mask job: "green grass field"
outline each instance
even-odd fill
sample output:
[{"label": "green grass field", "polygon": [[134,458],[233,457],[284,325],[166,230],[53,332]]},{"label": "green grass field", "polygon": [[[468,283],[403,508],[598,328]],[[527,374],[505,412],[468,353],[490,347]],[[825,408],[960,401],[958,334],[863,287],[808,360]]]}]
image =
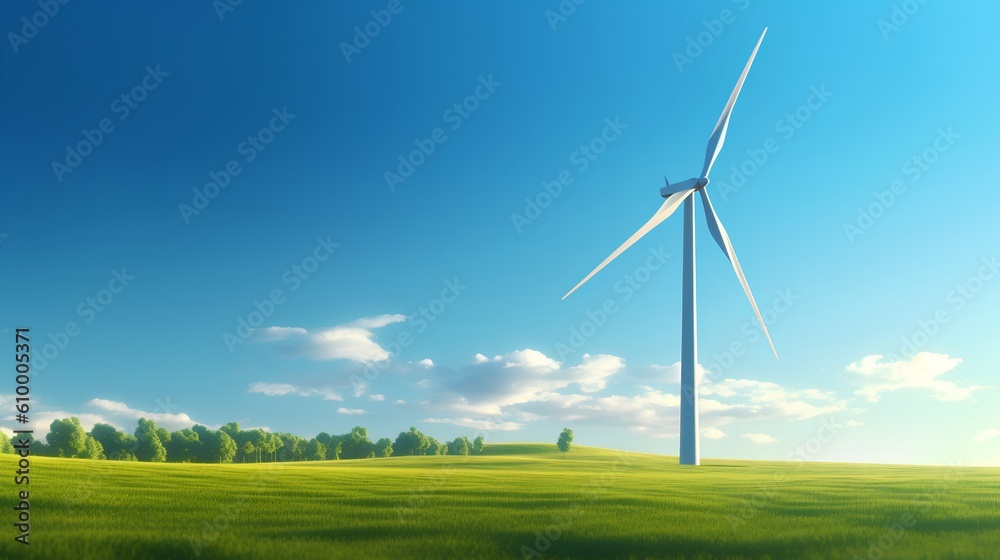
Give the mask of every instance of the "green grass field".
[{"label": "green grass field", "polygon": [[496,444],[481,457],[407,457],[356,461],[240,465],[154,464],[33,457],[31,468],[31,543],[28,548],[13,541],[15,456],[0,455],[0,468],[9,474],[2,495],[5,535],[0,553],[10,558],[385,558],[402,559],[483,558],[769,558],[1000,559],[1000,471],[996,469],[707,460],[700,468],[678,467],[676,458],[578,447],[564,459],[551,444]]}]

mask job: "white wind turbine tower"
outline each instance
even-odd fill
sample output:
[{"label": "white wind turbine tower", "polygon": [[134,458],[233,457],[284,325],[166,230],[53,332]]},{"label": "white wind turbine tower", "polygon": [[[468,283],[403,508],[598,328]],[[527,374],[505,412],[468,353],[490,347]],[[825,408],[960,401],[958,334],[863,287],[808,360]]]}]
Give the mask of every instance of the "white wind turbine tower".
[{"label": "white wind turbine tower", "polygon": [[762,41],[767,31],[765,27],[709,139],[703,170],[698,178],[693,178],[672,185],[668,182],[659,192],[666,199],[655,215],[561,299],[566,298],[637,241],[665,220],[683,203],[684,207],[683,252],[683,287],[681,350],[681,402],[679,463],[683,465],[696,465],[700,464],[699,443],[698,388],[696,375],[697,353],[697,330],[695,280],[695,214],[693,193],[698,192],[702,200],[708,227],[713,237],[731,263],[776,358],[777,354],[733,248],[729,236],[713,208],[705,187],[709,184],[709,174],[715,161],[723,146],[733,108]]}]

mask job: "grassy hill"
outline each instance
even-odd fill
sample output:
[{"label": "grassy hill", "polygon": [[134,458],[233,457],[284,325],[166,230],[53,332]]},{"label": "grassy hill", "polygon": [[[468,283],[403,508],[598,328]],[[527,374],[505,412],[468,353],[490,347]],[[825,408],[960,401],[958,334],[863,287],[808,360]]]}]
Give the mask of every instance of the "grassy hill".
[{"label": "grassy hill", "polygon": [[[0,498],[7,535],[0,546],[0,554],[13,558],[427,558],[700,558],[809,558],[993,559],[1000,549],[1000,469],[708,460],[699,468],[678,467],[676,458],[576,446],[565,459],[551,444],[495,444],[483,456],[404,457],[356,461],[230,465],[128,463],[38,457],[31,460],[31,546],[13,543],[14,489],[10,476]],[[13,475],[16,457],[3,454],[0,469]]]}]

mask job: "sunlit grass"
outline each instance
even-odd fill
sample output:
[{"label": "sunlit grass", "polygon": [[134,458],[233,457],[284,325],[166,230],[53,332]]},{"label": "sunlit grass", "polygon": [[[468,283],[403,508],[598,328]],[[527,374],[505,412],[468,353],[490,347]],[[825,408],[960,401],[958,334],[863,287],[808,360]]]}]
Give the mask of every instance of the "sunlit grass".
[{"label": "sunlit grass", "polygon": [[[884,559],[992,559],[1000,548],[1000,469],[706,460],[700,468],[678,467],[676,458],[577,447],[564,458],[551,444],[496,444],[482,457],[405,457],[357,461],[231,465],[127,463],[33,457],[31,471],[32,543],[28,549],[12,541],[14,486],[8,483],[1,497],[8,534],[0,548],[10,558],[188,558],[199,554],[203,558],[521,558],[535,549],[537,558],[867,558],[873,543]],[[0,456],[0,469],[14,473],[14,456]]]}]

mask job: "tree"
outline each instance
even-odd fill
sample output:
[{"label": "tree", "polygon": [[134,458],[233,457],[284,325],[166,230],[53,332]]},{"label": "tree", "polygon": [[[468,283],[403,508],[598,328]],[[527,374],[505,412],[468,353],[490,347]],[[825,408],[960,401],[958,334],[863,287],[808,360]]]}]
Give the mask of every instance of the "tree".
[{"label": "tree", "polygon": [[265,431],[261,429],[256,429],[251,432],[252,436],[251,440],[257,453],[257,460],[261,463],[265,458],[275,462],[277,458],[276,453],[283,445],[282,439],[276,434]]},{"label": "tree", "polygon": [[97,459],[105,458],[103,445],[84,431],[78,418],[72,417],[67,419],[55,419],[50,425],[50,431],[46,438],[54,455],[61,457]]},{"label": "tree", "polygon": [[88,448],[87,435],[82,427],[78,418],[73,417],[65,419],[57,419],[52,421],[46,439],[54,456],[76,458],[88,455]]},{"label": "tree", "polygon": [[[400,433],[396,439],[384,438],[372,443],[368,429],[357,425],[347,434],[337,435],[321,432],[309,440],[290,433],[272,433],[262,429],[242,430],[238,422],[227,423],[216,431],[199,424],[172,432],[157,425],[153,419],[140,418],[132,435],[109,424],[97,422],[89,433],[84,431],[78,417],[53,420],[45,442],[36,440],[29,434],[19,434],[11,438],[0,438],[0,453],[16,453],[26,440],[33,455],[130,461],[165,462],[230,463],[237,457],[242,461],[282,461],[358,459],[407,455],[468,455],[485,453],[485,438],[479,435],[473,442],[463,436],[444,443],[422,433],[414,427]],[[573,430],[564,429],[557,444],[565,456],[573,440]]]},{"label": "tree", "polygon": [[138,439],[133,435],[122,432],[118,432],[115,437],[114,449],[110,451],[105,451],[107,458],[112,460],[131,461],[138,461],[136,454],[138,447]]},{"label": "tree", "polygon": [[38,456],[50,456],[55,454],[50,452],[50,448],[44,441],[35,439],[32,434],[14,434],[9,440],[12,446],[17,450],[17,446],[20,445],[20,441],[24,441],[28,442],[28,446],[31,455]]},{"label": "tree", "polygon": [[398,456],[413,455],[415,454],[415,450],[411,440],[410,432],[400,432],[394,442],[393,449],[393,455]]},{"label": "tree", "polygon": [[466,456],[470,454],[471,445],[467,437],[464,436],[457,438],[453,441],[448,443],[448,453],[452,455],[461,455]]},{"label": "tree", "polygon": [[568,428],[564,428],[564,430],[560,433],[557,445],[560,451],[563,453],[565,459],[565,454],[571,450],[571,446],[574,438],[574,434],[572,430]]},{"label": "tree", "polygon": [[448,449],[446,445],[440,442],[432,437],[427,437],[429,443],[426,452],[429,455],[443,455],[447,454]]},{"label": "tree", "polygon": [[252,441],[246,440],[248,441],[244,441],[241,451],[243,455],[243,461],[245,464],[247,456],[253,458],[255,457],[256,449]]},{"label": "tree", "polygon": [[[252,443],[252,438],[254,434],[250,431],[242,431],[239,422],[231,422],[224,425],[220,428],[219,432],[224,433],[234,442],[235,448],[242,462],[246,462],[249,457],[252,461],[256,453],[255,447],[248,453],[244,452],[247,443]],[[235,454],[233,459],[235,461]]]},{"label": "tree", "polygon": [[117,450],[118,434],[122,433],[111,425],[102,423],[96,423],[92,428],[90,434],[94,439],[100,442],[106,453],[108,455]]},{"label": "tree", "polygon": [[390,457],[393,452],[393,446],[392,441],[388,438],[380,438],[375,444],[374,452],[376,457]]},{"label": "tree", "polygon": [[257,462],[260,462],[263,454],[269,450],[267,433],[260,429],[251,430],[253,443],[257,454]]},{"label": "tree", "polygon": [[88,434],[86,437],[86,444],[84,453],[79,458],[98,459],[106,459],[102,444]]},{"label": "tree", "polygon": [[330,441],[326,448],[326,459],[331,460],[340,460],[343,449],[343,442],[341,436],[334,437],[331,437]]},{"label": "tree", "polygon": [[[166,432],[162,428],[158,428],[154,420],[148,420],[144,418],[140,418],[135,432],[135,436],[138,441],[138,445],[135,454],[138,460],[150,462],[165,462],[167,457],[167,453],[161,438],[161,431]],[[169,437],[169,431],[166,436]]]},{"label": "tree", "polygon": [[[227,432],[222,430],[214,431],[202,425],[196,425],[190,430],[197,435],[199,442],[193,461],[205,463],[231,463],[236,454],[237,448],[235,441]],[[177,432],[172,437],[177,439]]]},{"label": "tree", "polygon": [[138,447],[138,441],[135,435],[118,432],[116,439],[116,449],[110,452],[105,452],[108,459],[112,460],[129,461],[138,461],[136,454]]},{"label": "tree", "polygon": [[161,427],[157,427],[156,432],[162,444],[165,446],[170,443],[171,437],[171,433],[165,428]]},{"label": "tree", "polygon": [[219,431],[227,433],[234,441],[238,441],[242,446],[241,435],[242,433],[239,422],[231,422],[222,426]]},{"label": "tree", "polygon": [[277,460],[277,450],[283,447],[284,443],[281,437],[277,434],[257,429],[259,430],[254,430],[254,436],[253,440],[258,456],[258,462],[268,459],[273,462]]},{"label": "tree", "polygon": [[312,438],[307,443],[304,450],[303,459],[307,461],[318,461],[326,459],[326,447],[323,443],[319,442],[317,438]]},{"label": "tree", "polygon": [[197,432],[189,428],[172,432],[169,441],[163,444],[167,452],[167,457],[170,462],[183,462],[187,463],[201,461],[203,457],[203,443]]},{"label": "tree", "polygon": [[204,426],[196,423],[192,428],[178,432],[174,432],[171,436],[172,439],[171,444],[164,445],[168,450],[168,460],[176,462],[176,458],[172,457],[171,445],[175,444],[173,440],[178,438],[180,433],[192,433],[198,438],[198,442],[192,446],[190,462],[218,462],[213,459],[213,451],[212,447],[216,445],[219,432],[213,431]]},{"label": "tree", "polygon": [[401,432],[393,444],[394,455],[403,456],[422,455],[426,453],[429,443],[427,436],[420,432],[415,427],[411,427],[408,432]]},{"label": "tree", "polygon": [[350,433],[345,435],[342,441],[343,447],[341,457],[344,459],[353,459],[366,458],[374,453],[374,445],[369,438],[367,429],[360,426],[355,426]]},{"label": "tree", "polygon": [[210,453],[209,457],[212,462],[227,463],[232,463],[237,451],[237,446],[234,440],[225,432],[219,431],[217,432],[212,432],[213,437],[208,448]]},{"label": "tree", "polygon": [[105,457],[110,460],[117,460],[136,461],[135,455],[138,445],[138,441],[135,436],[120,431],[110,425],[102,423],[97,423],[93,427],[89,435],[102,445]]},{"label": "tree", "polygon": [[308,441],[296,435],[285,433],[279,433],[278,436],[283,442],[278,456],[280,461],[299,461],[303,460],[304,451]]},{"label": "tree", "polygon": [[278,434],[270,433],[268,435],[269,448],[271,455],[271,460],[275,463],[277,460],[277,450],[282,448],[284,445],[284,441],[280,438]]}]

